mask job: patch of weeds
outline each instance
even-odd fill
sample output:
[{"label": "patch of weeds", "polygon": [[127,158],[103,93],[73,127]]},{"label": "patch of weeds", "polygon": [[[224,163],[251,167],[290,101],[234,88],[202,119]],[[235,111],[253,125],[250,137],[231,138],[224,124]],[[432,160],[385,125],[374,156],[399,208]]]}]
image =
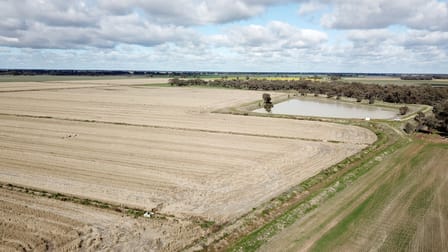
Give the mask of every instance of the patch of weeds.
[{"label": "patch of weeds", "polygon": [[211,221],[205,220],[204,221],[200,223],[200,227],[206,229],[211,227],[216,224],[215,221]]},{"label": "patch of weeds", "polygon": [[408,250],[413,238],[417,228],[418,227],[414,224],[403,224],[393,230],[388,236],[382,247],[381,246],[380,251],[406,251]]},{"label": "patch of weeds", "polygon": [[137,218],[144,215],[144,211],[137,209],[127,209],[126,213],[129,215],[135,217],[133,218]]},{"label": "patch of weeds", "polygon": [[277,198],[280,202],[282,202],[283,203],[287,201],[290,197],[287,196],[289,195],[282,195]]},{"label": "patch of weeds", "polygon": [[409,214],[414,217],[417,216],[423,216],[426,211],[430,205],[433,199],[434,195],[434,188],[430,187],[426,188],[422,191],[418,193],[412,201],[408,209]]},{"label": "patch of weeds", "polygon": [[314,251],[330,251],[333,245],[333,241],[337,240],[337,239],[347,231],[354,221],[360,218],[365,211],[366,208],[371,205],[375,197],[371,196],[361,204],[349,215],[340,222],[328,232],[325,234],[318,240],[313,248]]},{"label": "patch of weeds", "polygon": [[107,204],[105,203],[102,203],[98,204],[99,207],[105,209],[109,208],[111,207]]},{"label": "patch of weeds", "polygon": [[269,215],[270,211],[269,209],[265,209],[262,211],[262,215],[267,216],[265,215]]},{"label": "patch of weeds", "polygon": [[82,199],[80,203],[83,205],[91,205],[91,201],[87,199]]}]

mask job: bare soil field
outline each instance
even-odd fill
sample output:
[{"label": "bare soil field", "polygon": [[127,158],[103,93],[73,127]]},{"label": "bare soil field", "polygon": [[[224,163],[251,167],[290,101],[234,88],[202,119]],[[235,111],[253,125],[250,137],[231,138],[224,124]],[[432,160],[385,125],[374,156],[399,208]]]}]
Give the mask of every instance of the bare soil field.
[{"label": "bare soil field", "polygon": [[274,236],[260,251],[271,251],[282,247],[281,251],[446,251],[448,247],[447,233],[448,227],[448,201],[445,194],[448,189],[448,172],[446,164],[448,163],[448,142],[436,143],[426,140],[416,140],[405,148],[388,157],[367,174],[360,178],[352,185],[286,229]]},{"label": "bare soil field", "polygon": [[102,122],[121,123],[180,129],[189,129],[246,134],[345,142],[366,144],[374,142],[376,137],[373,133],[367,130],[353,126],[319,122],[245,116],[231,116],[222,114],[210,113],[215,110],[259,100],[263,92],[250,91],[215,89],[143,87],[96,87],[79,89],[41,91],[37,92],[22,92],[0,93],[0,113],[14,115],[48,116],[60,119],[88,120]]},{"label": "bare soil field", "polygon": [[0,83],[0,91],[1,93],[5,92],[9,92],[32,91],[37,91],[50,89],[70,89],[77,88],[90,87],[99,86],[98,84],[80,83],[72,83],[72,84],[56,82],[47,82],[41,83],[43,82],[2,82],[4,83]]},{"label": "bare soil field", "polygon": [[[8,183],[117,204],[123,204],[149,210],[157,206],[161,214],[171,217],[158,227],[156,222],[147,235],[155,237],[162,233],[157,249],[168,250],[178,250],[193,240],[201,237],[205,231],[200,228],[195,218],[221,223],[233,220],[307,178],[359,151],[377,139],[375,134],[363,128],[330,123],[219,114],[210,113],[217,109],[244,104],[260,99],[262,92],[234,90],[187,88],[172,88],[133,86],[120,80],[108,86],[82,87],[74,89],[63,88],[68,86],[93,83],[77,81],[53,90],[6,92],[0,93],[0,182]],[[19,218],[21,212],[27,212],[26,205],[30,204],[44,211],[42,219],[26,219],[33,223],[48,223],[50,218],[74,218],[74,228],[66,231],[72,235],[51,234],[47,240],[56,240],[58,245],[39,242],[39,228],[32,229],[29,240],[22,243],[12,234],[13,247],[19,245],[68,247],[79,243],[79,229],[86,226],[97,226],[102,230],[117,222],[118,215],[108,215],[107,220],[99,224],[84,216],[93,212],[85,208],[79,209],[66,202],[50,203],[2,191],[0,200],[7,203],[1,211],[3,222],[0,232],[8,236],[15,228],[9,219]],[[63,209],[68,208],[79,212],[76,218],[70,213],[66,216]],[[8,239],[2,238],[0,246],[9,246]],[[109,81],[98,81],[97,85],[108,85]],[[47,212],[40,204],[50,205]],[[130,227],[136,222],[125,221]],[[66,224],[50,223],[57,226],[66,226]],[[26,224],[38,226],[42,224]]]},{"label": "bare soil field", "polygon": [[44,83],[49,83],[53,82],[55,83],[76,84],[91,84],[112,85],[127,86],[138,85],[155,84],[159,84],[168,83],[169,79],[167,78],[125,78],[121,79],[101,79],[79,80],[73,80],[53,81],[49,81]]},{"label": "bare soil field", "polygon": [[5,189],[0,189],[0,251],[108,251],[112,250],[119,251],[170,251],[177,250],[195,239],[203,232],[200,227],[192,225],[183,221],[177,221],[153,219],[136,219],[113,211],[100,209],[82,205],[16,192]]},{"label": "bare soil field", "polygon": [[39,81],[19,82],[0,82],[0,93],[5,92],[35,91],[46,90],[71,89],[91,87],[112,86],[120,86],[122,85],[127,86],[134,85],[157,84],[168,83],[168,79],[162,78],[145,78],[147,79],[142,78],[140,79],[115,79],[109,80],[105,79],[95,80],[75,80],[53,81],[37,82]]},{"label": "bare soil field", "polygon": [[148,76],[144,76],[136,75],[132,76],[126,75],[117,75],[109,76],[105,75],[101,76],[95,76],[73,75],[0,75],[0,83],[3,82],[39,82],[62,81],[73,81],[96,80],[108,80],[112,79],[116,80],[120,79],[122,80],[137,79],[148,79]]},{"label": "bare soil field", "polygon": [[[49,119],[21,118],[1,116],[0,124],[1,138],[0,144],[2,165],[0,180],[18,184],[108,201],[112,201],[142,208],[150,209],[161,203],[165,204],[164,212],[177,215],[196,215],[211,218],[215,220],[223,220],[239,215],[302,180],[317,173],[322,169],[358,151],[363,146],[347,143],[336,143],[310,142],[300,140],[178,130],[159,128],[146,128],[116,125],[105,125],[80,122],[61,121]],[[269,192],[266,192],[266,184],[269,184]]]}]

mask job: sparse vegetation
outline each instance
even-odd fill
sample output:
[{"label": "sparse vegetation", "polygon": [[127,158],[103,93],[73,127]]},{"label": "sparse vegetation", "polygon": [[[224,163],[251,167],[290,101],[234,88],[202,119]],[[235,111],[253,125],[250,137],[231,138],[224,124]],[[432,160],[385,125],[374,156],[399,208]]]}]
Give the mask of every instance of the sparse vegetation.
[{"label": "sparse vegetation", "polygon": [[216,224],[216,222],[214,221],[204,220],[206,221],[202,221],[200,224],[201,228],[209,228]]}]

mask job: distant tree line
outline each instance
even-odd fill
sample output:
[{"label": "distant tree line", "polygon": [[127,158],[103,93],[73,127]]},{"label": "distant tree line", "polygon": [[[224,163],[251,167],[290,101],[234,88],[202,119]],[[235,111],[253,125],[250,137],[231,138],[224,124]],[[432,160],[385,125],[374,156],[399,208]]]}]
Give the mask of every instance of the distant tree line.
[{"label": "distant tree line", "polygon": [[405,75],[400,77],[401,80],[432,80],[433,78],[433,76],[431,75]]},{"label": "distant tree line", "polygon": [[440,75],[434,75],[433,78],[436,79],[448,79],[448,75],[438,74]]},{"label": "distant tree line", "polygon": [[[306,80],[289,80],[247,79],[217,79],[208,81],[201,79],[178,79],[176,78],[169,81],[172,86],[193,86],[197,85],[252,90],[262,90],[266,91],[285,90],[294,90],[303,95],[311,93],[317,95],[325,95],[329,98],[335,97],[337,99],[343,96],[345,97],[354,98],[359,102],[364,99],[367,99],[371,105],[376,100],[392,103],[421,104],[429,105],[434,107],[434,119],[429,126],[432,128],[448,132],[448,87],[433,87],[430,85],[391,85],[366,84],[355,82],[351,82],[333,81],[325,82]],[[405,108],[400,113],[404,112]]]}]

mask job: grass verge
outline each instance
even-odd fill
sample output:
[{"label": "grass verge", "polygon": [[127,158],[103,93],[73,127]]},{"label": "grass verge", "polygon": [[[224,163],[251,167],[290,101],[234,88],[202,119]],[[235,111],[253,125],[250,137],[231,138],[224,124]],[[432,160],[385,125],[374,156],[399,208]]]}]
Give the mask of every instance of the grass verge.
[{"label": "grass verge", "polygon": [[[367,172],[382,160],[377,157],[383,157],[392,153],[409,143],[408,139],[404,138],[394,139],[394,132],[387,133],[377,128],[375,130],[378,136],[377,142],[360,153],[346,159],[338,164],[327,169],[315,176],[303,182],[292,191],[302,188],[302,190],[310,189],[314,186],[324,183],[325,186],[311,193],[303,200],[293,205],[277,218],[266,224],[257,230],[242,238],[232,246],[228,248],[228,251],[255,251],[271,237],[290,225],[309,212],[316,208],[325,201],[332,197],[352,183],[358,178]],[[340,169],[346,170],[346,172],[341,174],[336,171]],[[282,195],[284,201],[288,200],[289,195]],[[338,176],[331,176],[334,171]]]}]

